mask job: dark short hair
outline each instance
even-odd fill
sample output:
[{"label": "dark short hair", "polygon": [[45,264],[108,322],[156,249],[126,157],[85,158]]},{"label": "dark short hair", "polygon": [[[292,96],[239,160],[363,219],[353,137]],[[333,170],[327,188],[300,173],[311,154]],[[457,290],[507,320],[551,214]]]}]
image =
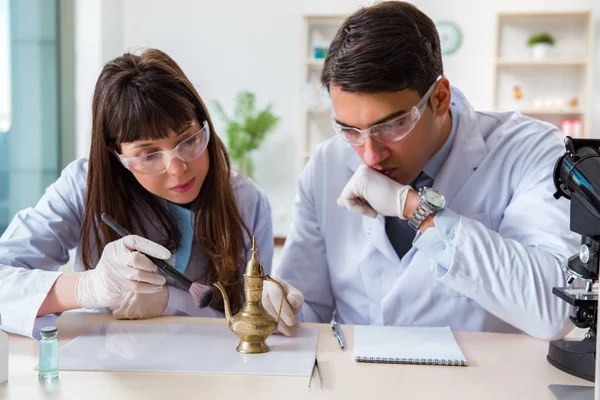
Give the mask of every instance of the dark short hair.
[{"label": "dark short hair", "polygon": [[423,95],[443,71],[439,36],[434,23],[430,18],[410,3],[398,1],[386,1],[359,10],[346,19],[337,32],[330,46],[321,75],[321,82],[328,90],[332,83],[340,87],[343,91],[365,93],[391,92],[412,89]]}]

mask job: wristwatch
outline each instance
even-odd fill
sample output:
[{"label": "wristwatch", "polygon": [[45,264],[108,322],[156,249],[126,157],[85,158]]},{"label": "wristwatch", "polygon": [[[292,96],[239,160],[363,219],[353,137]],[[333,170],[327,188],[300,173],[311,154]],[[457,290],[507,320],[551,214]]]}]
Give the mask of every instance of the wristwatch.
[{"label": "wristwatch", "polygon": [[446,203],[444,196],[433,188],[424,187],[419,190],[419,198],[418,205],[408,223],[413,229],[418,230],[421,224],[428,216],[441,210],[445,207]]}]

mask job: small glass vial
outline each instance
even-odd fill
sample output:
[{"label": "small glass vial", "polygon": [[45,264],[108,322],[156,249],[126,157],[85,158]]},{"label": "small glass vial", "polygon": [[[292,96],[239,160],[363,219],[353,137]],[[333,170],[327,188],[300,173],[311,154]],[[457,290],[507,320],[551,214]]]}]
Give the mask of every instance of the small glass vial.
[{"label": "small glass vial", "polygon": [[41,336],[39,352],[39,378],[50,379],[58,377],[58,360],[59,342],[57,337],[58,329],[54,326],[50,326],[40,329]]},{"label": "small glass vial", "polygon": [[9,355],[8,342],[8,336],[0,329],[0,384],[8,380]]}]

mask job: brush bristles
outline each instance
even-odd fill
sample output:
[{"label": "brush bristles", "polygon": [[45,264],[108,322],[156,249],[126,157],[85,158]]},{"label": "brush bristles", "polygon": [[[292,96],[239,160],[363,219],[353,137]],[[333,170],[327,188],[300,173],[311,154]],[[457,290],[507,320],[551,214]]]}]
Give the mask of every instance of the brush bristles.
[{"label": "brush bristles", "polygon": [[198,306],[198,307],[203,308],[209,306],[213,299],[213,290],[211,286],[201,284],[194,282],[190,287],[189,291],[193,299]]}]

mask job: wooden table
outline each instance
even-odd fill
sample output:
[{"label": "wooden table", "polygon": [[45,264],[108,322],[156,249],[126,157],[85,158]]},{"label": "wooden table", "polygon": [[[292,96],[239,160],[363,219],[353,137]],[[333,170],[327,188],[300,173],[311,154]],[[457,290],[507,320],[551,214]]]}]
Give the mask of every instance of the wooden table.
[{"label": "wooden table", "polygon": [[[457,341],[470,363],[469,367],[457,367],[369,364],[356,363],[353,359],[353,326],[343,326],[346,342],[346,350],[340,350],[328,324],[300,324],[320,330],[318,356],[323,385],[322,390],[317,377],[313,379],[312,389],[308,387],[308,378],[294,377],[202,374],[61,371],[57,380],[47,381],[39,380],[35,368],[38,355],[38,341],[10,334],[9,381],[0,385],[0,399],[14,400],[33,399],[111,399],[146,400],[267,398],[296,399],[315,398],[355,399],[376,397],[403,399],[555,399],[548,388],[548,384],[567,384],[591,386],[591,383],[571,376],[551,366],[545,359],[549,343],[523,335],[486,333],[456,332]],[[57,321],[61,346],[96,323],[112,321],[110,314],[65,313]],[[224,324],[225,320],[184,317],[163,317],[134,323],[193,324]]]}]

